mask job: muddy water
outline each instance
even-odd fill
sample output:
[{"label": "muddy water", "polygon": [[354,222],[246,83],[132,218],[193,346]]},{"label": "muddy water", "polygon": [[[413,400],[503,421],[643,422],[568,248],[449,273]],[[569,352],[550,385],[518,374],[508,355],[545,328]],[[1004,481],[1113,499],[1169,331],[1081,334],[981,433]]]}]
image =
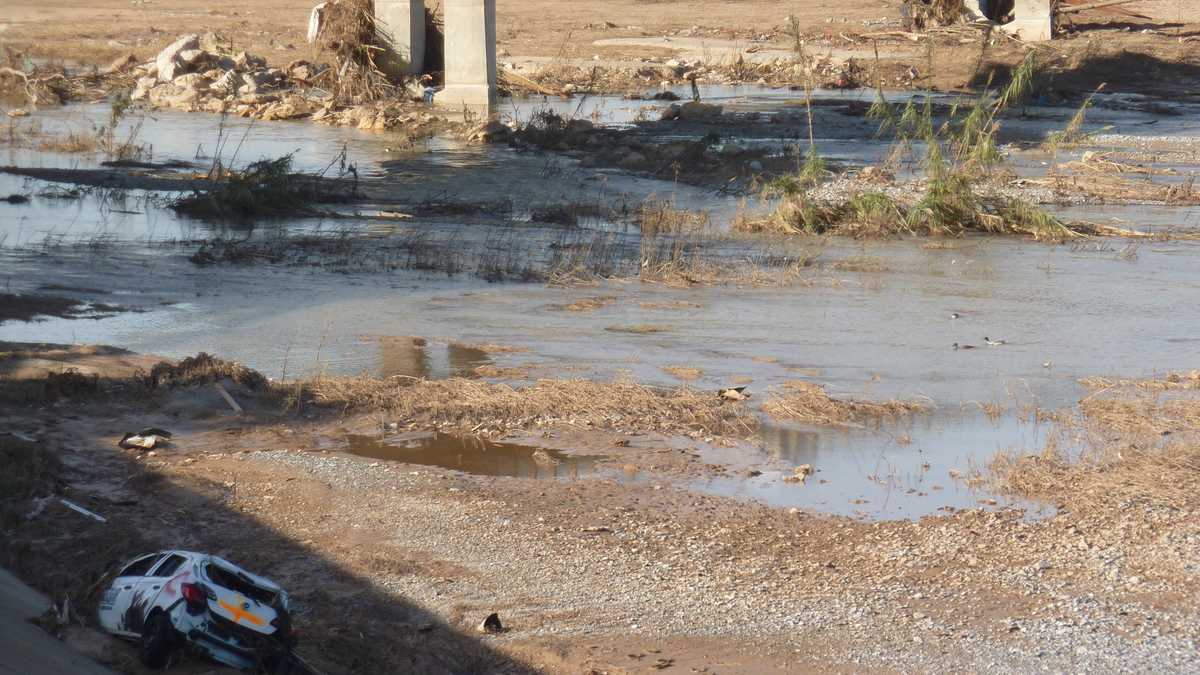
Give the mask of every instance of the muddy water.
[{"label": "muddy water", "polygon": [[601,474],[595,465],[599,457],[564,453],[554,450],[512,443],[490,441],[482,438],[437,433],[433,434],[380,439],[369,436],[351,436],[347,438],[347,452],[363,457],[423,466],[433,466],[476,475],[514,477],[541,480],[577,480]]},{"label": "muddy water", "polygon": [[[97,320],[0,325],[2,340],[105,343],[175,357],[206,351],[240,360],[274,378],[325,372],[431,377],[474,376],[479,366],[527,367],[532,377],[632,377],[649,383],[678,384],[663,368],[684,365],[704,372],[688,386],[710,389],[748,381],[755,407],[777,386],[793,378],[820,382],[835,396],[878,399],[922,397],[937,406],[931,415],[878,428],[838,430],[777,426],[766,429],[759,447],[744,449],[733,474],[692,484],[697,490],[869,518],[908,518],[1002,499],[962,479],[1003,449],[1040,449],[1049,430],[1019,421],[1025,409],[1072,406],[1081,394],[1076,379],[1097,374],[1138,376],[1193,366],[1200,316],[1188,309],[1200,285],[1196,243],[1103,241],[1056,247],[1009,239],[969,238],[933,248],[920,241],[826,243],[822,261],[845,266],[815,270],[802,283],[783,288],[668,288],[652,284],[602,283],[593,287],[551,288],[534,284],[492,285],[476,279],[418,272],[342,273],[276,266],[199,268],[186,260],[186,250],[163,242],[211,236],[253,236],[178,219],[147,194],[62,200],[36,194],[47,185],[0,174],[0,194],[34,192],[29,206],[0,205],[0,282],[16,293],[65,286],[93,290],[53,292],[146,310]],[[381,135],[302,124],[228,122],[223,130],[212,116],[159,113],[143,121],[142,138],[154,146],[153,158],[211,162],[218,138],[232,138],[247,161],[296,151],[296,168],[315,171],[337,160],[344,147],[363,175],[392,187],[405,199],[513,199],[518,220],[530,204],[572,201],[635,204],[649,196],[672,199],[683,208],[711,210],[721,223],[742,207],[738,199],[707,190],[610,171],[583,170],[571,159],[435,140],[413,151]],[[389,459],[431,465],[482,473],[499,456],[523,476],[592,475],[595,458],[547,455],[558,464],[534,462],[535,447],[492,451],[481,465],[479,448],[436,439],[427,446],[375,449]],[[889,145],[870,136],[865,121],[824,108],[819,143],[827,156],[853,163],[875,161]],[[1112,148],[1182,133],[1197,134],[1195,116],[1153,117],[1135,110],[1098,107],[1091,125],[1120,124]],[[1126,207],[1064,207],[1063,215],[1145,228],[1200,227],[1200,209]],[[770,113],[803,105],[796,92],[706,91],[731,109]],[[665,104],[598,99],[584,101],[583,113],[604,123],[625,124]],[[94,166],[99,158],[5,149],[6,163],[34,166]],[[1036,140],[1073,111],[1045,108],[1013,125],[1013,141]],[[35,118],[48,126],[90,123],[106,114],[103,108],[68,108]],[[484,218],[418,225],[475,233],[513,227]],[[1036,175],[1050,160],[1043,151],[1015,150],[1017,172]],[[731,138],[746,143],[793,143],[760,130]],[[801,486],[780,480],[801,463],[818,471]],[[303,220],[274,224],[291,232],[329,228],[332,224]],[[462,344],[506,344],[524,351],[488,354]],[[565,311],[564,304],[605,296],[595,311]],[[981,404],[997,404],[1007,411],[996,421],[975,412]],[[336,226],[374,232],[368,220],[348,219]],[[821,93],[831,99],[870,100],[869,93]],[[618,330],[640,324],[660,326],[660,332],[641,334]],[[529,114],[534,102],[512,105],[514,116]],[[983,336],[1006,340],[1004,346],[986,347]],[[546,236],[531,228],[514,237]],[[954,351],[955,342],[978,349]]]}]

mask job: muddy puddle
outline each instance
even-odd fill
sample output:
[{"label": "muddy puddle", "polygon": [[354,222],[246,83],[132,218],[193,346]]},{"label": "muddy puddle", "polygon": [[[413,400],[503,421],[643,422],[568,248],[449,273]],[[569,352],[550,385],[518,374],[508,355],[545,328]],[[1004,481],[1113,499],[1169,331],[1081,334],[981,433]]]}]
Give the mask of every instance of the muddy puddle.
[{"label": "muddy puddle", "polygon": [[[919,417],[907,422],[870,429],[818,429],[769,425],[762,430],[762,445],[757,456],[761,465],[691,482],[691,489],[718,495],[759,501],[782,508],[794,508],[868,519],[914,519],[935,513],[974,508],[994,509],[1015,508],[1024,510],[1028,518],[1047,517],[1055,512],[1051,505],[1015,499],[996,493],[986,478],[986,464],[996,453],[1017,448],[1041,447],[1052,429],[1011,416],[989,418],[977,412],[952,412]],[[799,466],[808,465],[815,471],[802,482],[787,481]]]},{"label": "muddy puddle", "polygon": [[[0,204],[0,280],[8,292],[45,292],[139,310],[96,320],[0,324],[0,340],[109,344],[175,358],[204,351],[239,360],[275,379],[329,373],[429,378],[477,376],[519,384],[535,377],[631,378],[648,383],[709,389],[745,383],[756,407],[789,379],[821,383],[834,397],[927,399],[936,411],[903,424],[876,429],[829,430],[769,426],[760,448],[734,462],[726,476],[695,482],[695,490],[867,518],[914,518],[947,508],[1002,507],[1008,502],[963,479],[1002,449],[1039,450],[1048,431],[1022,422],[1030,410],[1072,407],[1083,394],[1076,380],[1095,375],[1145,376],[1186,367],[1194,360],[1200,316],[1188,309],[1200,285],[1196,244],[1183,241],[1089,241],[1058,247],[1013,239],[966,238],[952,241],[822,242],[819,266],[794,286],[758,288],[738,285],[687,288],[623,281],[558,288],[539,283],[490,283],[464,264],[458,274],[423,262],[383,269],[270,265],[195,265],[180,240],[263,237],[302,232],[335,232],[374,241],[431,236],[442,243],[427,256],[474,247],[498,259],[554,254],[564,231],[628,236],[626,255],[637,268],[637,238],[628,223],[591,215],[570,228],[529,226],[532,211],[541,204],[600,204],[626,211],[651,198],[710,213],[713,223],[727,223],[741,210],[768,207],[716,189],[583,166],[571,157],[437,139],[409,148],[389,135],[287,122],[258,123],[163,111],[138,121],[153,158],[207,166],[227,138],[246,162],[294,152],[296,169],[314,172],[346,158],[384,193],[412,203],[442,200],[511,201],[513,210],[387,221],[349,210],[336,220],[296,219],[248,228],[206,224],[177,217],[152,193],[94,193],[62,199],[61,186],[0,174],[0,194],[30,194],[30,204]],[[524,447],[486,448],[438,437],[399,446],[357,440],[365,455],[489,475],[570,478],[597,475],[597,460]],[[874,92],[817,92],[818,146],[827,157],[849,165],[874,163],[890,150],[860,113]],[[772,118],[804,115],[803,93],[752,88],[704,88],[703,98],[759,120],[722,130],[722,142],[783,149],[797,140],[773,127]],[[1160,115],[1112,98],[1089,115],[1088,130],[1107,133],[1104,147],[1125,148],[1199,133],[1195,111]],[[505,104],[503,113],[519,119],[545,108],[615,126],[653,118],[667,103],[586,97],[572,102],[523,101]],[[1012,168],[1020,175],[1044,175],[1048,163],[1077,157],[1080,153],[1051,157],[1031,144],[1069,119],[1070,107],[1036,106],[1006,129],[1006,142],[1030,145],[1012,150]],[[1059,214],[1147,230],[1200,226],[1197,207],[1065,206]],[[3,146],[4,164],[92,168],[103,158]],[[107,113],[106,107],[67,107],[26,118],[52,131],[96,125]],[[781,481],[800,463],[818,470],[802,485]],[[731,245],[724,260],[751,264],[751,253]],[[677,137],[701,137],[708,129],[680,127]],[[973,413],[983,406],[1002,411],[995,417]],[[1161,164],[1188,168],[1174,156]]]},{"label": "muddy puddle", "polygon": [[[602,475],[596,464],[600,457],[580,455],[515,443],[493,441],[477,437],[437,433],[388,438],[354,435],[347,437],[347,452],[362,457],[422,466],[432,466],[475,475],[511,477],[544,480],[575,480]],[[613,472],[602,472],[608,477]]]}]

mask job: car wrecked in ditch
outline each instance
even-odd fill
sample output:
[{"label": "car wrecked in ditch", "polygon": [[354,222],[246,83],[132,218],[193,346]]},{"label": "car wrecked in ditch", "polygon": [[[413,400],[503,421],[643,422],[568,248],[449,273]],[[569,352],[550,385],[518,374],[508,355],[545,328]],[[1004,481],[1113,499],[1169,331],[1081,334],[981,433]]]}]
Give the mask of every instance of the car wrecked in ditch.
[{"label": "car wrecked in ditch", "polygon": [[149,667],[160,668],[167,664],[174,650],[181,648],[239,669],[261,671],[280,675],[290,672],[294,659],[288,595],[277,584],[216,556],[188,551],[170,550],[137,557],[122,568],[102,598],[99,608],[99,622],[105,630],[117,636],[140,641],[140,658]]}]

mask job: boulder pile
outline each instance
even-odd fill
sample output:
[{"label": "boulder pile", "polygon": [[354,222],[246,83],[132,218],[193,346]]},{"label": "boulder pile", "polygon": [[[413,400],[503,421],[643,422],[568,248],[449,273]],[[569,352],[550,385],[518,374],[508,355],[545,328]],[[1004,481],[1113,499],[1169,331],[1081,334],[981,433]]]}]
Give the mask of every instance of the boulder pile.
[{"label": "boulder pile", "polygon": [[131,98],[157,107],[193,112],[200,111],[223,113],[264,120],[307,119],[324,124],[374,130],[404,129],[411,133],[433,128],[439,124],[437,116],[410,106],[403,100],[379,102],[354,106],[338,105],[333,94],[317,85],[318,79],[332,75],[327,66],[298,60],[282,68],[270,67],[265,59],[240,51],[225,49],[221,37],[211,33],[183,35],[161,51],[154,59],[135,68],[137,79]]},{"label": "boulder pile", "polygon": [[302,61],[293,62],[285,69],[268,67],[266,60],[243,51],[232,53],[221,50],[219,36],[190,34],[182,36],[159,53],[154,60],[138,67],[139,77],[131,98],[160,107],[192,111],[222,112],[263,119],[290,119],[310,116],[324,106],[319,97],[313,97],[305,85],[323,70],[321,66]]}]

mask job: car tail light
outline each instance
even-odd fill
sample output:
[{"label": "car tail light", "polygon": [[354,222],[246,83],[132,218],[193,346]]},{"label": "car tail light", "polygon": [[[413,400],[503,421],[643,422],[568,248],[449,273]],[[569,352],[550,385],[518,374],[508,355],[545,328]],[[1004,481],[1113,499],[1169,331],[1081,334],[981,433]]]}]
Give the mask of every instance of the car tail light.
[{"label": "car tail light", "polygon": [[205,606],[204,605],[208,597],[208,593],[206,588],[199,584],[193,583],[185,583],[180,586],[182,596],[189,606],[193,608]]}]

